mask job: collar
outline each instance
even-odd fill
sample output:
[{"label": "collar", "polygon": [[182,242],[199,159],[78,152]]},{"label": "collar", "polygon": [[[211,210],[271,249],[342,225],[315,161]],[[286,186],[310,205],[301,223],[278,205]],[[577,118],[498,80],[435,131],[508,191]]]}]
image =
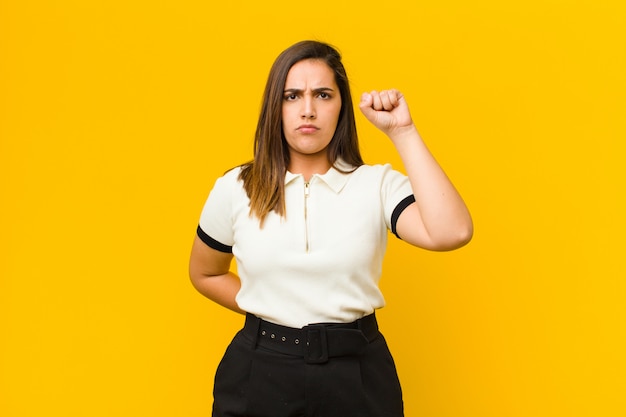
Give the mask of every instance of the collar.
[{"label": "collar", "polygon": [[[311,182],[318,179],[328,185],[335,193],[339,193],[345,185],[349,178],[351,172],[343,173],[336,169],[335,166],[344,171],[351,171],[355,168],[341,160],[337,160],[333,166],[324,174],[314,174],[311,178]],[[297,178],[301,178],[303,174],[295,174],[287,171],[285,178],[285,186]]]}]

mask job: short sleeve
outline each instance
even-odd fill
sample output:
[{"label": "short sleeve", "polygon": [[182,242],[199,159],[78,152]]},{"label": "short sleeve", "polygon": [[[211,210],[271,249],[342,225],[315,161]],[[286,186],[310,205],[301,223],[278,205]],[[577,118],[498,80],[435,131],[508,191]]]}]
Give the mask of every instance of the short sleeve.
[{"label": "short sleeve", "polygon": [[405,175],[397,171],[392,169],[391,165],[387,164],[383,166],[383,175],[381,187],[381,197],[383,205],[385,221],[389,230],[391,230],[397,237],[396,224],[398,219],[403,210],[415,201],[409,178]]},{"label": "short sleeve", "polygon": [[233,198],[237,193],[236,191],[241,187],[238,178],[239,169],[234,169],[217,179],[206,201],[201,214],[197,231],[199,238],[206,244],[212,248],[220,251],[230,253],[234,244],[233,231]]}]

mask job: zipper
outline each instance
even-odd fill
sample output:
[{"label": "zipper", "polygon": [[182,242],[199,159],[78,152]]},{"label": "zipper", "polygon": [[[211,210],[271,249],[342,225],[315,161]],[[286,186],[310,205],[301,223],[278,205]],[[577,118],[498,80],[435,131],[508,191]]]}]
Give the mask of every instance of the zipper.
[{"label": "zipper", "polygon": [[304,187],[304,212],[305,234],[305,250],[307,254],[309,251],[309,245],[308,226],[308,222],[307,203],[310,191],[310,186],[309,182],[305,182]]}]

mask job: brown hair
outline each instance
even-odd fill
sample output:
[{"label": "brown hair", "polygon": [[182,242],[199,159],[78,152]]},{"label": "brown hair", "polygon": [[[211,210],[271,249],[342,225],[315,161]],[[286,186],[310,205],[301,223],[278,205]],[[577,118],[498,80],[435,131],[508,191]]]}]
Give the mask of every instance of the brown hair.
[{"label": "brown hair", "polygon": [[273,210],[282,216],[286,215],[284,192],[284,179],[290,160],[289,150],[282,129],[282,110],[285,82],[289,71],[295,63],[308,59],[324,61],[335,74],[335,80],[340,92],[342,104],[336,130],[332,139],[328,146],[328,161],[337,169],[335,163],[339,158],[356,168],[363,164],[359,149],[353,105],[347,75],[338,51],[330,45],[316,41],[301,41],[288,48],[277,57],[270,71],[265,89],[254,141],[254,160],[243,165],[239,178],[243,180],[245,190],[250,200],[250,214],[258,217],[262,226],[265,217]]}]

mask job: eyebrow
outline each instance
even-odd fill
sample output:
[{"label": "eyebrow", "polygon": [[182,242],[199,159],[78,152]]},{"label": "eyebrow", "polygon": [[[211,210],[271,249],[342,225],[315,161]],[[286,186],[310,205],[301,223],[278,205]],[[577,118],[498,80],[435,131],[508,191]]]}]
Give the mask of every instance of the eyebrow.
[{"label": "eyebrow", "polygon": [[[314,94],[315,93],[325,92],[329,91],[332,92],[335,90],[329,87],[321,87],[319,88],[313,89]],[[284,89],[284,93],[301,93],[304,91],[301,89],[294,88]]]}]

